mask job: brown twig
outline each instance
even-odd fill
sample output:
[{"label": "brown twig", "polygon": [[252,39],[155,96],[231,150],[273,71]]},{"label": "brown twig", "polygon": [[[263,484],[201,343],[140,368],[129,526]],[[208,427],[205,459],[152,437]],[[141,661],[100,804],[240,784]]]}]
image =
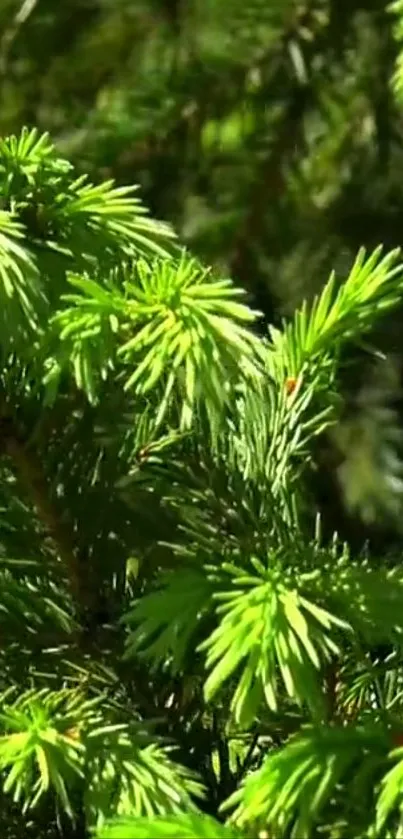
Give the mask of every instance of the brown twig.
[{"label": "brown twig", "polygon": [[6,438],[4,448],[6,453],[12,461],[19,479],[33,505],[46,532],[52,541],[56,551],[62,562],[68,576],[73,594],[79,601],[81,588],[78,562],[70,536],[69,532],[54,504],[50,499],[50,489],[34,453],[27,450],[23,443],[11,435]]},{"label": "brown twig", "polygon": [[52,542],[56,556],[60,558],[64,573],[68,580],[69,586],[79,611],[83,614],[90,606],[89,587],[86,583],[83,566],[74,543],[73,531],[63,516],[63,511],[58,508],[57,500],[53,498],[48,479],[33,446],[28,444],[15,417],[4,399],[0,403],[0,452],[8,456],[23,491],[35,509],[46,535]]}]

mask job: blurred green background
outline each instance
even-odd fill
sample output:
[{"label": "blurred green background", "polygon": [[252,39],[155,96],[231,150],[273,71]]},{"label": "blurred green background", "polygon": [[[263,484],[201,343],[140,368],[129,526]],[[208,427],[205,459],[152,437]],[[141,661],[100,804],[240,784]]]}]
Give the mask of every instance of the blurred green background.
[{"label": "blurred green background", "polygon": [[139,182],[154,213],[174,222],[182,237],[208,260],[218,263],[250,289],[269,315],[271,307],[287,307],[326,276],[329,264],[344,269],[360,244],[393,246],[401,242],[403,191],[402,112],[392,95],[391,84],[398,49],[393,32],[395,17],[382,2],[347,0],[248,0],[103,0],[2,0],[0,11],[0,132],[17,132],[24,123],[50,132],[62,151],[95,177],[116,177],[119,182]]},{"label": "blurred green background", "polygon": [[[399,0],[393,7],[378,0],[128,0],[0,0],[0,133],[17,133],[24,124],[49,131],[61,152],[95,180],[112,177],[120,183],[138,183],[152,213],[173,223],[181,237],[197,254],[242,285],[269,322],[291,312],[304,296],[310,297],[326,280],[332,267],[343,279],[360,246],[398,247],[403,241],[403,111],[399,54],[403,37],[403,3]],[[375,362],[372,353],[351,354],[358,363],[347,378],[346,422],[334,445],[342,452],[336,479],[347,507],[356,521],[377,522],[400,532],[403,490],[398,439],[403,425],[400,395],[403,315],[399,311],[382,324],[374,342],[385,351],[386,360]],[[335,506],[334,484],[321,503]]]}]

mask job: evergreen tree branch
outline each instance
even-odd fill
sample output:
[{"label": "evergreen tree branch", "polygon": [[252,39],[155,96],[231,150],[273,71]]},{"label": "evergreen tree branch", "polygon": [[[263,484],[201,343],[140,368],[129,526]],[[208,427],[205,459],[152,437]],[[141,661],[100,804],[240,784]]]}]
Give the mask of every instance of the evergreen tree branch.
[{"label": "evergreen tree branch", "polygon": [[2,441],[2,451],[9,457],[24,492],[35,509],[44,529],[45,534],[51,539],[56,554],[60,559],[72,593],[79,609],[88,609],[89,591],[83,580],[83,569],[74,546],[74,540],[67,524],[57,506],[56,500],[51,498],[51,490],[41,465],[32,448],[28,446],[23,438],[15,420],[5,407],[3,402],[2,410],[0,416],[0,425]]}]

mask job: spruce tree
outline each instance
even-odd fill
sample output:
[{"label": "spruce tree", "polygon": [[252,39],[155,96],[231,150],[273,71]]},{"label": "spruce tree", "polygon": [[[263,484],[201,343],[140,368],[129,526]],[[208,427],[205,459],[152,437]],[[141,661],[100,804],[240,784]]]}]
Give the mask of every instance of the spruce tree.
[{"label": "spruce tree", "polygon": [[[2,826],[15,836],[168,837],[393,837],[401,830],[403,759],[402,686],[403,578],[400,556],[355,555],[350,546],[324,534],[310,489],[316,466],[316,442],[337,423],[343,409],[338,387],[347,348],[364,340],[378,319],[399,303],[403,288],[403,267],[398,251],[359,253],[346,278],[330,277],[321,294],[263,337],[259,316],[242,301],[243,292],[183,250],[168,226],[149,217],[135,189],[107,183],[94,186],[60,158],[48,137],[26,130],[0,142],[0,341],[1,363],[0,394],[0,610],[1,632],[0,755]],[[385,494],[401,486],[398,460]]]}]

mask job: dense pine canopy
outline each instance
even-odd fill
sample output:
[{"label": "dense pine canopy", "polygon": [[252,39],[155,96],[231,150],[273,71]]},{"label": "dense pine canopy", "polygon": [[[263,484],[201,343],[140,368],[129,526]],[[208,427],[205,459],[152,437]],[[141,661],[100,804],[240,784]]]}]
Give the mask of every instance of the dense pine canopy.
[{"label": "dense pine canopy", "polygon": [[402,446],[400,393],[403,262],[401,257],[402,179],[403,3],[254,1],[64,0],[5,0],[0,9],[0,128],[0,671],[0,826],[7,839],[118,839],[151,836],[305,839],[391,839],[403,831],[403,695]]}]

